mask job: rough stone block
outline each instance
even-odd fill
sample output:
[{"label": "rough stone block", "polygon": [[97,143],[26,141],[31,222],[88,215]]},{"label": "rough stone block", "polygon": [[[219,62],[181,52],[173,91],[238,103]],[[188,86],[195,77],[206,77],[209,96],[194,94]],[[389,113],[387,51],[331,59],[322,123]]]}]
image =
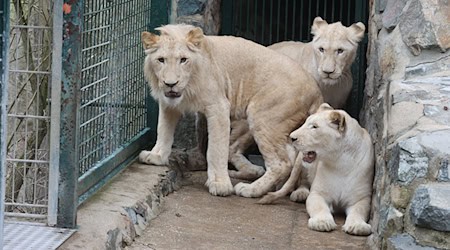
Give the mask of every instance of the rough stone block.
[{"label": "rough stone block", "polygon": [[445,1],[423,0],[411,0],[408,6],[402,14],[400,18],[399,27],[402,34],[402,38],[404,42],[409,48],[414,55],[419,55],[423,49],[427,49],[437,47],[443,52],[450,48],[450,22],[448,18],[448,13],[450,13],[450,5]]},{"label": "rough stone block", "polygon": [[178,2],[177,11],[177,15],[180,16],[185,16],[189,15],[202,14],[204,11],[207,0],[179,0]]},{"label": "rough stone block", "polygon": [[394,136],[400,135],[401,133],[410,129],[416,124],[418,119],[423,116],[423,108],[424,110],[423,104],[412,102],[401,102],[392,106],[390,114],[389,129],[389,133]]},{"label": "rough stone block", "polygon": [[435,250],[435,248],[431,247],[426,247],[418,245],[415,240],[411,235],[407,234],[400,234],[389,238],[388,240],[387,249],[390,250]]},{"label": "rough stone block", "polygon": [[411,207],[411,218],[414,224],[421,227],[432,229],[440,231],[450,232],[450,183],[434,183],[430,184],[423,184],[418,187],[412,200]]},{"label": "rough stone block", "polygon": [[405,6],[408,1],[406,0],[388,0],[386,4],[386,9],[383,13],[382,15],[382,19],[383,27],[389,30],[390,30],[396,27],[400,20],[400,17]]},{"label": "rough stone block", "polygon": [[440,167],[438,171],[437,180],[443,182],[449,182],[450,180],[449,172],[449,168],[448,159],[445,159],[440,162]]},{"label": "rough stone block", "polygon": [[399,162],[397,172],[397,176],[398,180],[402,185],[406,185],[411,183],[414,179],[418,178],[425,177],[428,171],[429,160],[427,156],[420,145],[419,146],[418,140],[415,136],[411,138],[406,140],[399,143],[400,150],[399,155]]},{"label": "rough stone block", "polygon": [[450,130],[440,130],[442,131],[438,131],[423,133],[418,136],[418,141],[422,146],[426,148],[430,151],[435,154],[440,154],[450,156]]}]

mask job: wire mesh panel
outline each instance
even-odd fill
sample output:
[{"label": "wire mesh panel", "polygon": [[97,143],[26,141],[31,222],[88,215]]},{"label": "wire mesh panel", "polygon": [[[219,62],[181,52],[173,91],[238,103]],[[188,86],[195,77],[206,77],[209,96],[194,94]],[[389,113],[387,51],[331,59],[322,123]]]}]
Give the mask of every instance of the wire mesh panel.
[{"label": "wire mesh panel", "polygon": [[5,202],[7,215],[11,216],[43,219],[47,218],[48,193],[50,120],[50,88],[52,44],[52,1],[40,1],[36,0],[22,1],[10,1],[10,15],[9,74],[8,90],[9,102],[7,113],[8,136],[6,142],[7,151],[6,160],[7,167],[6,172],[6,195]]},{"label": "wire mesh panel", "polygon": [[[313,21],[316,16],[320,16],[329,23],[340,21],[343,25],[348,26],[356,22],[361,21],[367,25],[367,16],[368,14],[367,1],[355,0],[233,0],[229,1],[222,1],[222,10],[225,11],[222,22],[222,34],[240,36],[254,41],[266,46],[281,41],[297,41],[308,42],[312,40],[311,27]],[[347,110],[353,117],[357,117],[362,104],[366,65],[365,52],[367,48],[367,38],[360,45],[356,60],[352,67],[354,84],[353,90],[347,106]]]},{"label": "wire mesh panel", "polygon": [[143,55],[140,40],[140,33],[144,30],[149,18],[150,1],[123,0],[119,1],[99,1],[86,1],[84,17],[83,47],[82,62],[83,66],[82,73],[81,101],[80,114],[80,175],[82,175],[97,163],[110,155],[124,144],[128,142],[146,127],[146,112],[145,101],[147,88],[142,76]]},{"label": "wire mesh panel", "polygon": [[[140,139],[147,129],[147,109],[146,102],[149,95],[147,86],[143,76],[143,65],[144,55],[140,36],[150,23],[150,16],[151,1],[145,0],[119,0],[115,1],[89,0],[84,3],[82,43],[82,78],[81,87],[79,139],[79,174],[81,182],[78,189],[80,195],[99,182],[114,168],[108,161],[114,160],[116,165],[131,155],[136,153],[138,148],[129,149],[130,144]],[[147,135],[145,145],[150,142]],[[125,150],[129,151],[125,154],[120,152]]]}]

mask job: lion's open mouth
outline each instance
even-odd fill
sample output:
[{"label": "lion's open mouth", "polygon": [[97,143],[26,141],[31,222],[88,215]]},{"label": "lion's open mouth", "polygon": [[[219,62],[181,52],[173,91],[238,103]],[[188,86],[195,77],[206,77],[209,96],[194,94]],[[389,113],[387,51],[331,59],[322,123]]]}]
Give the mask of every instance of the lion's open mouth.
[{"label": "lion's open mouth", "polygon": [[308,162],[306,163],[311,163],[315,161],[316,157],[316,152],[312,151],[307,151],[309,152],[304,152],[303,155],[303,161]]},{"label": "lion's open mouth", "polygon": [[176,98],[181,97],[181,93],[173,91],[167,91],[169,92],[165,92],[165,96],[171,98]]}]

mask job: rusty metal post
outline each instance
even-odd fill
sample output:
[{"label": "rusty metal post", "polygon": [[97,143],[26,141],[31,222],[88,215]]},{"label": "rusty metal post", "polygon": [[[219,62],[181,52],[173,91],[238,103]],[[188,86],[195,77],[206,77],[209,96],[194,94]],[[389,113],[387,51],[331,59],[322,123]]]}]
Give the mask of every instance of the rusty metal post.
[{"label": "rusty metal post", "polygon": [[3,249],[3,241],[4,215],[5,205],[4,201],[5,197],[5,187],[6,157],[6,145],[7,133],[6,129],[7,121],[7,106],[8,102],[7,99],[8,93],[7,89],[8,81],[8,50],[9,42],[8,44],[9,32],[9,1],[2,1],[0,8],[0,75],[1,79],[0,84],[0,150],[0,249]]},{"label": "rusty metal post", "polygon": [[78,150],[79,116],[80,98],[81,74],[81,60],[82,44],[81,40],[83,24],[83,14],[84,0],[64,0],[63,9],[63,25],[62,66],[61,83],[60,144],[60,155],[59,168],[60,172],[58,202],[58,207],[57,226],[67,228],[76,228],[76,217],[78,202],[77,190],[79,153]]}]

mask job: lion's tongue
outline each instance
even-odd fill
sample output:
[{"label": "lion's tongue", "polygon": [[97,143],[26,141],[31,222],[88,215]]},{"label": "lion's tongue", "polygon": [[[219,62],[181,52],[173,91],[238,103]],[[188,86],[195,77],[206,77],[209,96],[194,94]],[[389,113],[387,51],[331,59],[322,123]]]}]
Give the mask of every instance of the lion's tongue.
[{"label": "lion's tongue", "polygon": [[311,151],[303,153],[303,161],[310,163],[312,163],[316,158],[316,153],[314,151]]}]

